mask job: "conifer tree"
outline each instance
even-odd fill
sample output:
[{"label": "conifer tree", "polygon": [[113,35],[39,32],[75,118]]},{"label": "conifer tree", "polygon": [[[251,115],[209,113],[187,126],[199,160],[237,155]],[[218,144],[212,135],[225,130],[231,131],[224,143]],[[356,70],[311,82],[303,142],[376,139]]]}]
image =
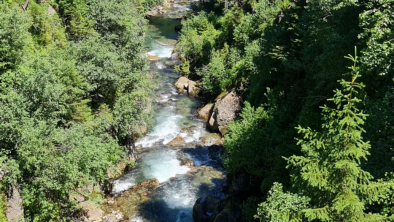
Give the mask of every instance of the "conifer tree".
[{"label": "conifer tree", "polygon": [[353,60],[353,66],[349,67],[351,75],[351,81],[340,80],[343,90],[335,90],[334,98],[328,100],[335,103],[334,108],[324,105],[323,110],[323,117],[322,132],[318,132],[309,128],[298,127],[298,132],[303,135],[303,139],[298,139],[298,143],[302,148],[303,156],[292,156],[287,159],[289,166],[296,169],[296,173],[292,175],[300,194],[311,197],[311,208],[301,211],[307,220],[330,221],[346,221],[350,222],[359,221],[381,221],[387,219],[383,216],[366,212],[366,204],[376,201],[386,190],[391,184],[374,182],[371,174],[363,170],[360,165],[362,160],[367,160],[368,151],[371,147],[369,142],[363,141],[363,125],[367,115],[357,108],[357,104],[362,102],[360,91],[364,88],[364,84],[355,82],[360,76],[357,65],[357,55],[353,56],[349,55],[348,59]]}]

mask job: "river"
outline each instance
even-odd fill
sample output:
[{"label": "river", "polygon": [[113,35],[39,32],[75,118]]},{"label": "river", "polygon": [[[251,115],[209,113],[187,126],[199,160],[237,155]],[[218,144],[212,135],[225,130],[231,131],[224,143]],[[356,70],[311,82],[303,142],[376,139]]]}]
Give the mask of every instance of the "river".
[{"label": "river", "polygon": [[[221,166],[217,159],[218,154],[214,144],[220,142],[220,137],[216,134],[208,132],[203,121],[196,118],[197,110],[199,103],[198,99],[190,98],[186,95],[179,95],[173,84],[180,75],[173,70],[173,65],[178,61],[170,57],[179,34],[173,28],[181,23],[178,17],[190,9],[189,3],[176,0],[171,6],[163,8],[168,12],[162,15],[153,17],[149,19],[148,31],[146,35],[146,43],[149,49],[148,56],[154,60],[150,62],[150,71],[156,85],[154,103],[156,117],[153,129],[135,143],[139,154],[136,168],[122,176],[114,182],[111,204],[103,206],[107,212],[118,210],[124,215],[124,221],[165,221],[172,222],[176,221],[185,222],[193,221],[192,212],[193,205],[198,197],[208,195],[223,197],[221,189],[226,180]],[[158,179],[152,182],[157,184],[151,188],[141,187],[141,183],[150,179]]]}]

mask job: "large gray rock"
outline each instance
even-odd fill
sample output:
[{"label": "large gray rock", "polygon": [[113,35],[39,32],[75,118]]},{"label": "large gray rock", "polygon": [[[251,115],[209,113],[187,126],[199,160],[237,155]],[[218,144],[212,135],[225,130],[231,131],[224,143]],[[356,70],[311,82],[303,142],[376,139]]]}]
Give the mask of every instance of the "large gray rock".
[{"label": "large gray rock", "polygon": [[200,90],[200,88],[198,87],[196,82],[189,80],[188,85],[188,93],[190,97],[197,97],[198,94]]},{"label": "large gray rock", "polygon": [[19,187],[15,185],[11,187],[7,196],[7,204],[6,215],[9,222],[18,222],[23,220],[24,216],[24,211],[22,205],[22,198],[20,194]]},{"label": "large gray rock", "polygon": [[226,130],[229,123],[234,120],[234,119],[242,107],[242,101],[241,97],[237,95],[234,91],[232,91],[225,96],[217,100],[210,118],[208,124],[209,128],[214,131],[219,131],[223,136],[226,132]]},{"label": "large gray rock", "polygon": [[196,97],[198,94],[200,90],[197,83],[183,76],[181,76],[175,83],[174,85],[178,90],[179,93],[183,93],[187,92],[188,93],[190,97]]},{"label": "large gray rock", "polygon": [[171,60],[179,60],[179,53],[177,52],[173,52],[171,55]]},{"label": "large gray rock", "polygon": [[207,122],[208,122],[210,115],[211,115],[214,104],[210,103],[206,105],[198,111],[198,118],[202,119]]},{"label": "large gray rock", "polygon": [[185,77],[181,76],[183,77],[181,77],[176,81],[174,85],[178,90],[181,93],[185,92],[188,88],[189,79]]},{"label": "large gray rock", "polygon": [[81,220],[86,221],[92,221],[99,222],[103,221],[103,217],[104,211],[98,206],[94,203],[90,201],[86,201],[78,204],[82,209],[83,215],[86,215],[82,217]]},{"label": "large gray rock", "polygon": [[219,198],[208,196],[198,198],[193,207],[193,218],[195,222],[208,222],[213,221],[213,220],[216,216],[223,208],[221,201]]},{"label": "large gray rock", "polygon": [[56,10],[50,5],[48,5],[48,15],[52,15],[56,13]]},{"label": "large gray rock", "polygon": [[170,146],[178,148],[185,144],[184,138],[180,135],[177,135],[173,140],[166,144],[168,146]]}]

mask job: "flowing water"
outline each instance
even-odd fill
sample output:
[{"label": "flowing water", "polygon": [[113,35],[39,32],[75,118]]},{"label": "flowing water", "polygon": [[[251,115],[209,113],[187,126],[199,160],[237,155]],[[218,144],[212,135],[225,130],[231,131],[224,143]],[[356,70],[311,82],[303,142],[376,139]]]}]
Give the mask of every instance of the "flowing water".
[{"label": "flowing water", "polygon": [[[154,128],[140,140],[135,143],[139,153],[139,158],[137,162],[137,167],[114,182],[113,192],[115,204],[106,206],[106,211],[120,210],[124,216],[125,221],[180,221],[184,222],[193,221],[192,214],[192,207],[198,197],[206,195],[223,196],[220,190],[221,186],[224,182],[224,175],[218,162],[210,157],[215,156],[209,146],[221,139],[216,135],[206,131],[205,122],[196,118],[198,101],[185,95],[179,95],[173,84],[180,75],[172,69],[177,60],[170,57],[179,34],[174,31],[174,27],[180,23],[180,19],[175,19],[190,8],[186,2],[176,2],[169,8],[165,8],[168,13],[150,19],[147,36],[147,42],[149,49],[148,58],[154,58],[154,61],[150,61],[150,70],[156,81],[155,96],[156,119]],[[150,190],[137,188],[138,184],[149,179],[156,179],[160,185],[156,188]],[[172,143],[173,139],[176,143]]]}]

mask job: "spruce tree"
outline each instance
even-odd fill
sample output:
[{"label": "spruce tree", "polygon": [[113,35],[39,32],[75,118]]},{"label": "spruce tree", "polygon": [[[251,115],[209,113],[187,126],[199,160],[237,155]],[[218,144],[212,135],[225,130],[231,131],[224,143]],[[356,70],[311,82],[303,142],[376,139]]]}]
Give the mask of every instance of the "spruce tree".
[{"label": "spruce tree", "polygon": [[302,148],[303,156],[292,156],[287,159],[290,168],[294,168],[296,173],[292,175],[300,194],[311,197],[311,207],[301,211],[307,220],[328,221],[346,221],[350,222],[359,221],[381,221],[386,219],[384,216],[366,212],[366,205],[376,201],[386,190],[391,184],[372,181],[372,175],[361,168],[361,161],[366,161],[371,147],[369,142],[363,141],[363,125],[367,115],[356,107],[361,101],[360,97],[364,84],[355,82],[360,76],[357,66],[357,55],[353,56],[349,55],[348,59],[353,60],[353,66],[349,67],[351,76],[351,81],[340,80],[343,90],[335,90],[334,98],[327,100],[335,103],[334,107],[323,106],[323,122],[321,132],[307,128],[297,127],[299,134],[303,135],[302,139],[297,139]]}]

